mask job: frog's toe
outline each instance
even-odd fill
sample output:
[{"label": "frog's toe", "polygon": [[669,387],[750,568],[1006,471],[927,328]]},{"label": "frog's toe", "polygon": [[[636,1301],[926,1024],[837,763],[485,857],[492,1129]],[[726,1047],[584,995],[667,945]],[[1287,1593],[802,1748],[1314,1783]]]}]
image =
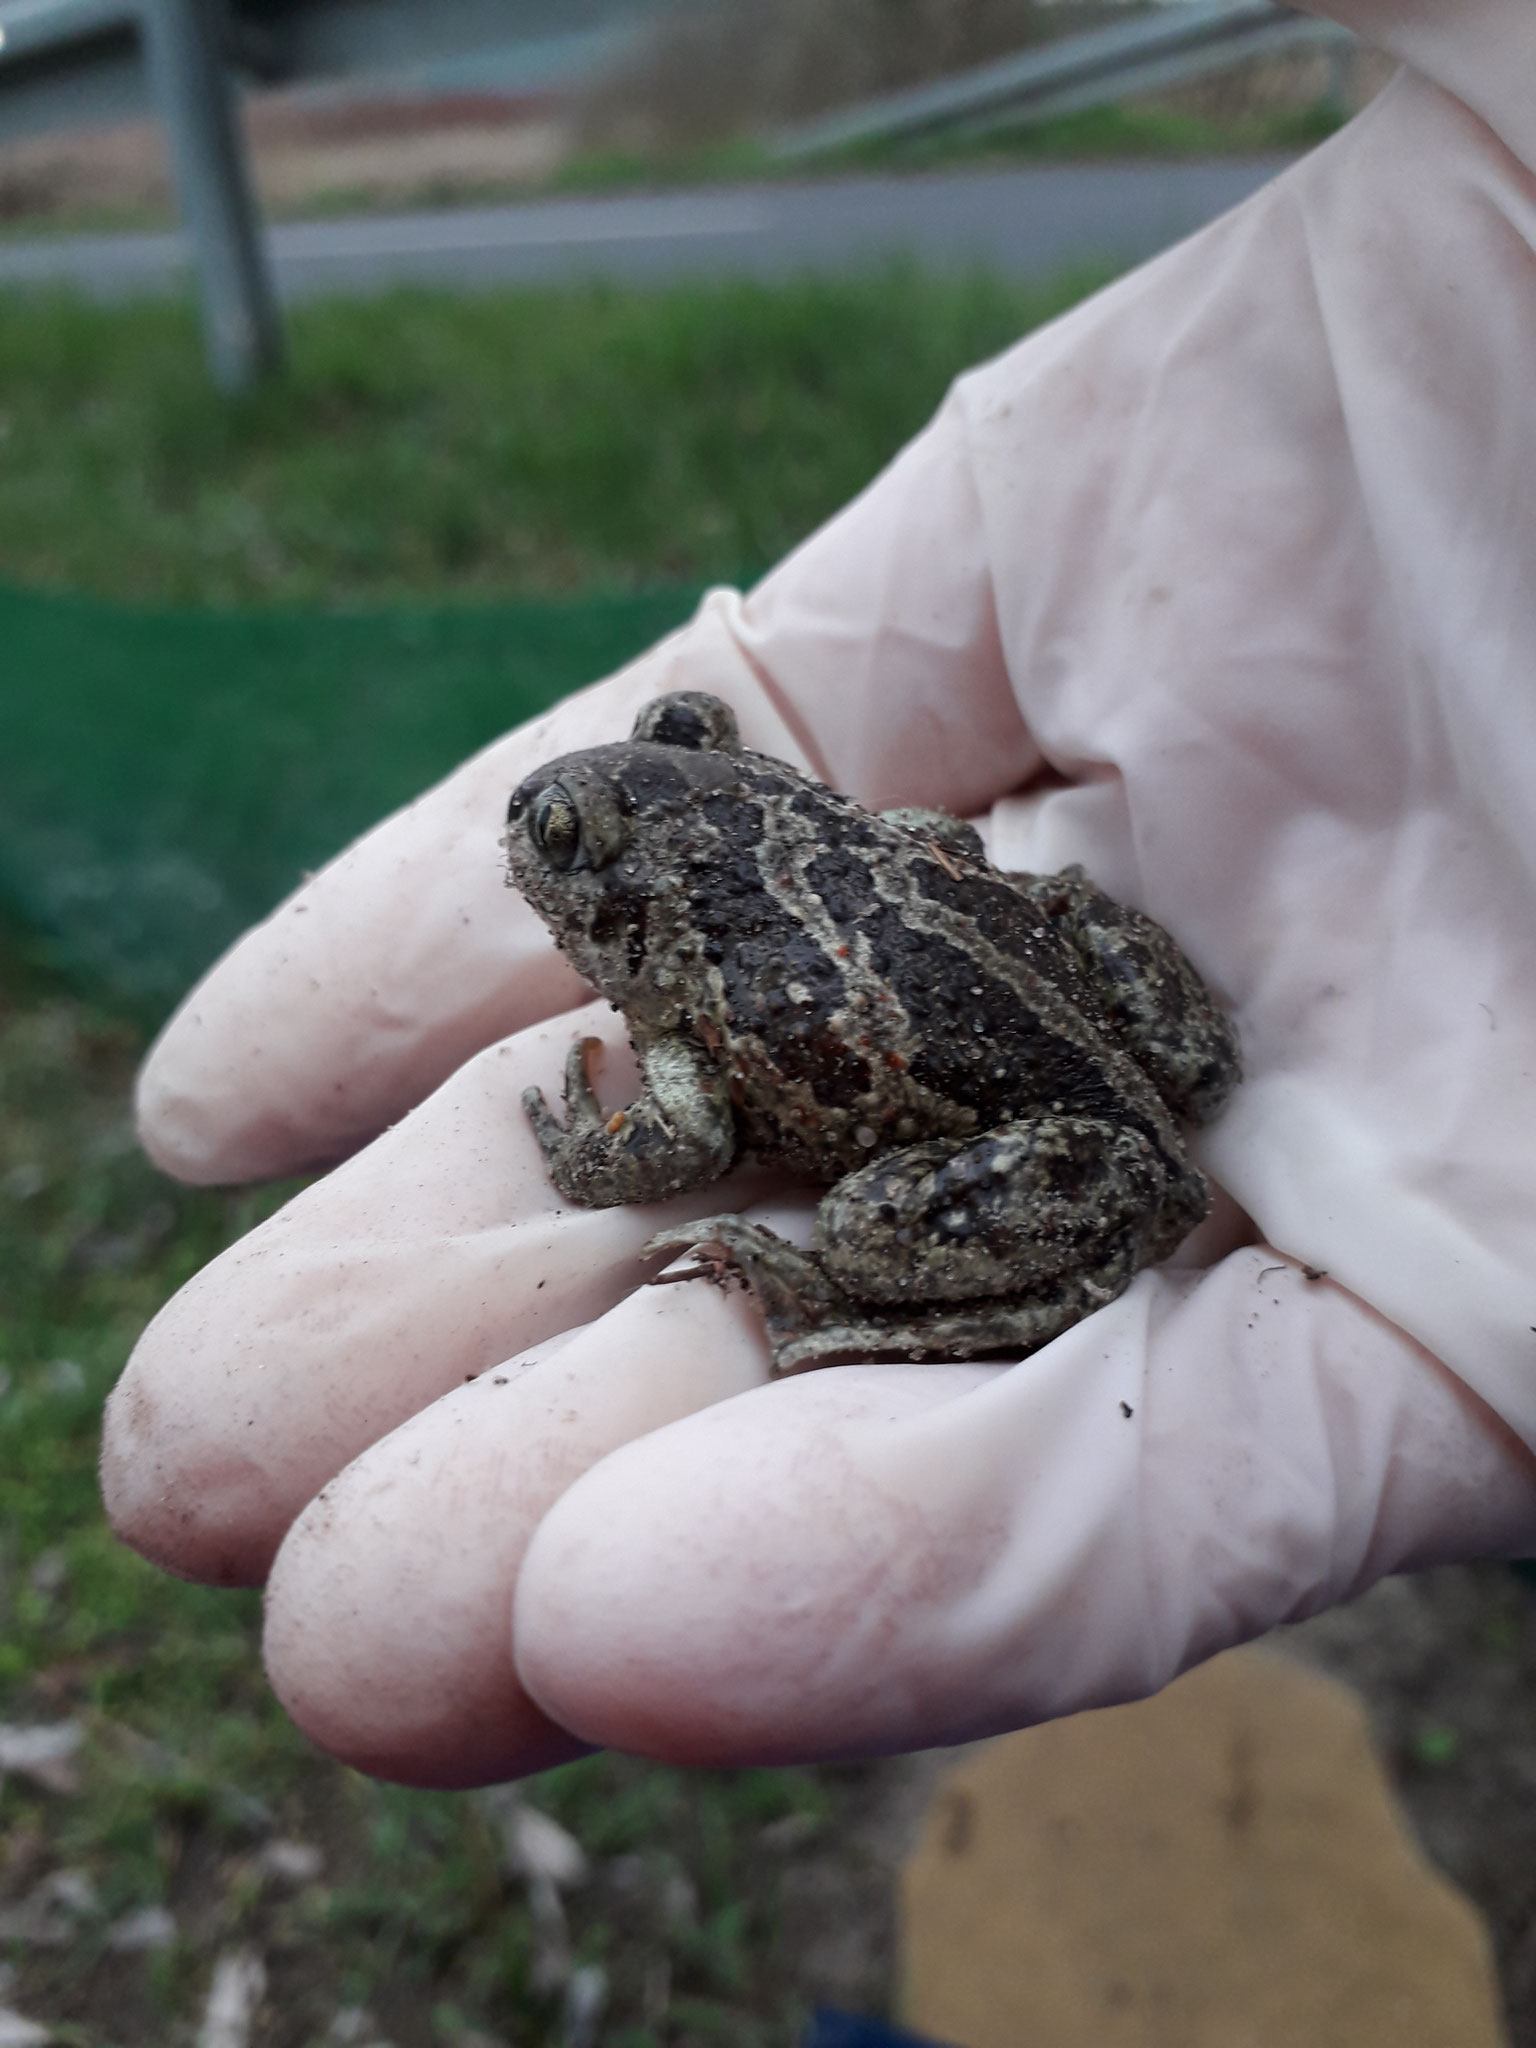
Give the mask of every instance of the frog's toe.
[{"label": "frog's toe", "polygon": [[602,1112],[589,1079],[588,1063],[593,1053],[602,1051],[602,1041],[592,1036],[574,1039],[567,1052],[564,1073],[564,1096],[570,1125],[593,1125],[603,1121]]},{"label": "frog's toe", "polygon": [[755,1251],[766,1254],[772,1248],[782,1247],[793,1250],[773,1232],[738,1215],[724,1214],[672,1226],[653,1235],[642,1248],[640,1256],[646,1257],[663,1250],[683,1251],[714,1245],[734,1258],[740,1250],[748,1255]]},{"label": "frog's toe", "polygon": [[803,1251],[764,1226],[737,1215],[725,1214],[671,1227],[653,1236],[642,1249],[642,1258],[663,1251],[713,1251],[717,1264],[737,1267],[764,1301],[776,1291],[805,1302],[833,1300],[838,1297],[813,1254]]},{"label": "frog's toe", "polygon": [[553,1154],[564,1144],[565,1130],[554,1115],[542,1090],[531,1085],[522,1092],[521,1101],[526,1116],[541,1147],[547,1155]]},{"label": "frog's toe", "polygon": [[793,1348],[831,1323],[841,1324],[852,1311],[852,1304],[828,1279],[815,1255],[802,1250],[765,1227],[738,1215],[722,1215],[668,1228],[651,1238],[642,1250],[642,1257],[661,1251],[697,1250],[709,1255],[695,1273],[701,1277],[718,1277],[732,1267],[746,1279],[761,1312],[777,1373],[798,1368],[783,1361]]}]

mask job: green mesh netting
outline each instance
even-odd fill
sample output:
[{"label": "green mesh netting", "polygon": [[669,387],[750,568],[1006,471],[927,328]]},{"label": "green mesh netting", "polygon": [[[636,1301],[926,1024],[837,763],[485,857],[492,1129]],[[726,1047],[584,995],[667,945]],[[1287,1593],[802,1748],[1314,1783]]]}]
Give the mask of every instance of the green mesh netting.
[{"label": "green mesh netting", "polygon": [[158,612],[0,588],[0,894],[63,967],[151,1019],[163,1014],[227,943],[344,843],[493,736],[622,663],[689,614],[697,591],[356,614]]}]

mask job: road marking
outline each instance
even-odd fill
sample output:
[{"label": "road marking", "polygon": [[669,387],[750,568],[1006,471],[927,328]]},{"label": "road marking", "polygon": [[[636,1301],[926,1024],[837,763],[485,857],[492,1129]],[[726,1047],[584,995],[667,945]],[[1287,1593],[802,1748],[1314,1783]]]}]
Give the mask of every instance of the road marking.
[{"label": "road marking", "polygon": [[767,232],[774,222],[771,206],[756,200],[701,200],[681,199],[606,206],[560,206],[547,209],[460,216],[395,216],[382,220],[355,220],[344,223],[291,223],[274,228],[269,235],[273,257],[283,262],[340,256],[359,258],[395,254],[467,253],[509,248],[691,238],[735,238]]}]

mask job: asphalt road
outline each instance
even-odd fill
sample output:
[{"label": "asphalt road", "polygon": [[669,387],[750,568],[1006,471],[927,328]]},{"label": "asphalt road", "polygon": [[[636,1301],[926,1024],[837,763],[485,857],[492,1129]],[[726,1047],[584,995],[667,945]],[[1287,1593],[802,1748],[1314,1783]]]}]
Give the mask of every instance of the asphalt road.
[{"label": "asphalt road", "polygon": [[[365,294],[406,283],[465,288],[598,277],[647,286],[703,275],[778,279],[797,274],[847,271],[905,257],[944,268],[986,265],[1013,276],[1041,276],[1080,262],[1125,263],[1153,254],[1241,201],[1286,166],[1276,157],[1171,163],[1034,166],[1004,171],[732,187],[664,194],[558,198],[510,205],[276,225],[268,236],[280,292],[289,299],[344,293]],[[23,238],[0,243],[0,284],[71,284],[101,298],[178,289],[188,260],[187,245],[178,233]]]}]

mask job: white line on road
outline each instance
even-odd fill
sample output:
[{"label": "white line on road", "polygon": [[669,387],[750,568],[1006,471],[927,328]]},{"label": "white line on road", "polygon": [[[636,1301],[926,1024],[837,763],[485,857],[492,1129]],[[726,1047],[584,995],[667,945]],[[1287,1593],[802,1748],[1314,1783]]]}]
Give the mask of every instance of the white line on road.
[{"label": "white line on road", "polygon": [[384,220],[289,224],[272,229],[270,239],[274,255],[283,261],[409,253],[471,252],[503,248],[708,237],[735,237],[764,233],[773,225],[772,210],[762,202],[669,200],[650,203],[631,201],[621,206],[576,206],[459,215],[394,216]]}]

